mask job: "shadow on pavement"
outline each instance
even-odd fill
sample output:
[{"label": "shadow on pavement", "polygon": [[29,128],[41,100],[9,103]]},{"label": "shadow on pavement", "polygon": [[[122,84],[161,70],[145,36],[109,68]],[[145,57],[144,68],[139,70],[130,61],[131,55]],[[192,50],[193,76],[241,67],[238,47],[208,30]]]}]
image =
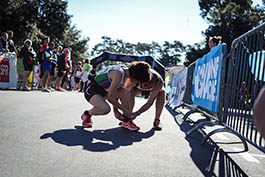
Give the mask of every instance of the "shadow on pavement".
[{"label": "shadow on pavement", "polygon": [[[247,176],[244,172],[228,155],[228,154],[218,147],[216,143],[211,140],[206,143],[203,145],[201,145],[201,142],[205,134],[206,133],[201,130],[194,132],[191,136],[187,137],[188,136],[185,137],[186,141],[188,141],[191,148],[190,156],[195,164],[199,168],[203,175],[208,177],[218,176],[222,177],[223,176],[233,176],[237,177],[242,176]],[[186,133],[188,131],[192,128],[193,128],[193,124],[189,122],[185,122],[183,119],[183,114],[175,111],[173,110],[168,106],[166,106],[166,108],[170,113],[173,117],[175,121],[182,131]]]},{"label": "shadow on pavement", "polygon": [[75,129],[67,129],[57,130],[52,133],[46,133],[41,136],[40,139],[50,138],[57,143],[62,144],[68,146],[82,146],[84,150],[99,152],[113,150],[122,146],[126,146],[131,145],[135,142],[139,142],[143,139],[149,138],[154,135],[155,130],[151,129],[146,132],[133,131],[129,131],[119,127],[110,129],[102,130],[96,130],[90,131],[81,126],[75,126]]}]

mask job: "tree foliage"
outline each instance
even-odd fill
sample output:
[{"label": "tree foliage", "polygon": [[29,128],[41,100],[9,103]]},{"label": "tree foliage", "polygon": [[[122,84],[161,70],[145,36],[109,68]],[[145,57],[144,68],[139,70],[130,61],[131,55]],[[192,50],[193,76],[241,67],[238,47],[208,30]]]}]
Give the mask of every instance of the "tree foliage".
[{"label": "tree foliage", "polygon": [[204,48],[201,44],[199,48],[196,44],[193,46],[189,46],[186,52],[186,59],[185,64],[188,65],[197,59],[193,57],[202,56],[209,51],[207,44],[207,42],[211,36],[222,36],[222,42],[226,43],[228,48],[228,53],[229,51],[233,40],[257,26],[265,21],[264,7],[265,1],[263,0],[263,6],[252,6],[252,0],[210,0],[212,1],[204,0],[198,0],[201,12],[200,16],[209,23],[209,27],[203,32],[205,38],[204,43]]},{"label": "tree foliage", "polygon": [[81,33],[75,25],[71,25],[71,16],[67,12],[68,1],[60,0],[0,0],[0,7],[0,33],[11,29],[14,33],[14,41],[17,46],[22,46],[25,39],[31,39],[36,50],[38,49],[44,36],[50,36],[51,40],[57,45],[70,48],[72,52],[72,59],[76,62],[83,59],[89,55],[93,57],[99,55],[105,51],[135,55],[150,55],[166,66],[174,66],[180,63],[184,52],[185,52],[185,65],[187,66],[201,57],[209,51],[207,42],[211,36],[221,36],[223,41],[227,44],[229,50],[233,40],[243,34],[265,21],[265,0],[263,0],[263,4],[259,6],[252,6],[252,0],[198,0],[199,5],[201,12],[201,17],[207,21],[209,25],[207,29],[203,32],[204,38],[203,43],[185,46],[179,41],[173,39],[173,42],[166,41],[161,45],[154,41],[151,43],[143,43],[139,42],[135,44],[118,39],[114,40],[107,36],[102,36],[102,42],[97,44],[91,48],[91,53],[88,53],[88,47],[89,37],[82,38]]},{"label": "tree foliage", "polygon": [[33,41],[33,46],[37,52],[41,44],[42,40],[45,36],[49,36],[52,42],[53,42],[57,45],[61,45],[65,47],[71,48],[72,59],[76,62],[77,60],[81,60],[85,57],[87,49],[88,49],[87,44],[90,38],[81,38],[80,31],[77,30],[75,26],[71,26],[71,18],[72,16],[67,13],[67,1],[59,0],[0,0],[0,7],[1,8],[0,15],[0,32],[5,32],[8,30],[12,30],[14,33],[14,37],[13,39],[17,47],[21,47],[26,39],[29,39]]},{"label": "tree foliage", "polygon": [[117,53],[145,56],[151,56],[156,59],[160,61],[164,66],[174,66],[180,63],[181,61],[181,57],[185,47],[180,41],[176,41],[176,40],[171,43],[167,41],[166,40],[162,46],[161,46],[156,42],[152,41],[152,43],[151,44],[147,43],[142,43],[138,42],[137,44],[133,44],[128,42],[124,42],[124,41],[120,39],[114,40],[109,37],[105,36],[102,37],[103,42],[97,44],[92,48],[91,55],[94,56],[100,55],[102,53],[106,51]]}]

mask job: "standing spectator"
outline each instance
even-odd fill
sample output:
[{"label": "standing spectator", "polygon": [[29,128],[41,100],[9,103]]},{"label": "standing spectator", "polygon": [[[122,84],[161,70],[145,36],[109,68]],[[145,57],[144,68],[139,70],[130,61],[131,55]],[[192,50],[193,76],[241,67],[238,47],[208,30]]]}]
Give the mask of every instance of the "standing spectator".
[{"label": "standing spectator", "polygon": [[44,52],[44,54],[42,68],[43,75],[41,85],[43,93],[44,92],[49,92],[49,90],[47,88],[47,81],[48,77],[51,67],[51,61],[55,60],[54,59],[53,51],[52,51],[54,47],[54,43],[50,42],[48,46],[49,46]]},{"label": "standing spectator", "polygon": [[221,38],[219,35],[218,37],[214,36],[216,37],[211,37],[208,42],[208,45],[210,49],[211,49],[216,46],[220,44],[221,42]]},{"label": "standing spectator", "polygon": [[57,67],[58,71],[56,83],[56,87],[55,90],[58,91],[63,91],[60,87],[60,86],[62,82],[63,77],[66,73],[66,64],[67,58],[69,54],[69,49],[66,48],[66,50],[65,48],[62,54],[59,53],[58,58],[57,56],[58,60],[57,62],[58,66]]},{"label": "standing spectator", "polygon": [[91,70],[90,61],[89,59],[86,59],[83,65],[83,67],[81,81],[80,91],[78,92],[82,92],[84,88],[86,88],[88,81],[88,74],[90,71]]},{"label": "standing spectator", "polygon": [[248,90],[246,86],[246,84],[244,80],[242,83],[242,87],[240,89],[240,101],[241,99],[242,103],[246,103],[244,102],[247,101],[248,97],[247,99]]},{"label": "standing spectator", "polygon": [[17,80],[17,88],[18,90],[23,89],[23,74],[24,70],[23,59],[20,53],[18,53],[17,60],[17,77],[18,75]]},{"label": "standing spectator", "polygon": [[57,48],[56,46],[52,52],[53,52],[53,58],[49,60],[51,60],[51,66],[47,82],[48,90],[53,91],[54,91],[52,87],[51,88],[51,83],[54,78],[57,64],[57,53],[59,49],[58,50],[58,45]]},{"label": "standing spectator", "polygon": [[57,52],[57,56],[60,54],[62,54],[63,47],[59,45],[58,47],[57,45],[58,51]]},{"label": "standing spectator", "polygon": [[71,53],[69,49],[64,49],[68,51],[68,53],[65,61],[66,63],[65,62],[66,66],[66,72],[64,76],[62,81],[61,86],[62,88],[64,85],[65,84],[66,85],[65,88],[66,89],[70,91],[72,89],[71,86],[71,78],[72,66],[71,57]]},{"label": "standing spectator", "polygon": [[83,62],[79,61],[73,73],[75,83],[74,90],[80,91],[80,81],[82,74],[82,65],[81,67],[82,63]]},{"label": "standing spectator", "polygon": [[29,77],[31,73],[33,68],[34,58],[36,57],[36,53],[35,52],[31,46],[32,45],[32,41],[28,39],[24,41],[24,46],[21,50],[20,54],[23,59],[24,70],[23,73],[23,90],[26,91],[30,91],[30,88],[27,87]]},{"label": "standing spectator", "polygon": [[15,52],[16,55],[18,55],[18,52],[16,48],[12,39],[13,37],[13,31],[8,30],[7,32],[8,34],[7,43],[9,51],[10,52]]},{"label": "standing spectator", "polygon": [[43,41],[43,43],[40,47],[37,58],[38,58],[38,61],[40,69],[40,77],[39,84],[40,82],[39,87],[40,89],[41,87],[42,80],[43,74],[42,68],[43,62],[44,52],[48,47],[49,41],[50,43],[50,39],[49,37],[45,37]]},{"label": "standing spectator", "polygon": [[0,52],[8,52],[9,51],[8,48],[8,42],[7,44],[8,34],[5,32],[4,31],[1,35],[0,44]]}]

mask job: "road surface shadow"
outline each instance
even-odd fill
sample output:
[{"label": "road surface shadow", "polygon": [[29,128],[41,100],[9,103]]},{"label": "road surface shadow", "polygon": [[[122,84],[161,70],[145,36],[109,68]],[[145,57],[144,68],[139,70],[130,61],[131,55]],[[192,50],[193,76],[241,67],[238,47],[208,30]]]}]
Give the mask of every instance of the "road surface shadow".
[{"label": "road surface shadow", "polygon": [[133,131],[129,131],[120,127],[102,130],[93,130],[91,131],[81,126],[75,126],[75,129],[67,129],[57,130],[52,133],[47,133],[43,134],[40,138],[41,139],[51,138],[54,142],[68,146],[82,146],[84,150],[92,151],[97,152],[102,152],[116,149],[122,146],[127,146],[131,145],[135,142],[139,142],[143,139],[149,138],[154,135],[155,131],[154,129],[150,129],[149,131],[145,132]]},{"label": "road surface shadow", "polygon": [[[210,139],[204,145],[200,145],[202,140],[206,133],[199,128],[197,132],[196,130],[191,136],[185,136],[186,141],[188,141],[191,148],[190,156],[193,161],[204,176],[211,177],[217,176],[220,177],[227,176],[236,177],[243,176],[243,177],[247,176],[245,172],[230,158],[228,154],[223,151],[217,144]],[[183,114],[179,112],[174,111],[173,109],[168,106],[165,107],[173,117],[176,123],[180,128],[185,133],[194,127],[194,123],[187,121],[186,123],[183,119]],[[199,120],[196,124],[200,122],[206,120]]]}]

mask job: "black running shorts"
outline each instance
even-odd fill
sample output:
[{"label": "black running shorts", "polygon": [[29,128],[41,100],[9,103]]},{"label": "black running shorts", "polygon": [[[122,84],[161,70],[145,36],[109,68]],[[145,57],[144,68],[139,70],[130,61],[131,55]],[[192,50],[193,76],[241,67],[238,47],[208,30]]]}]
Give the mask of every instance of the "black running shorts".
[{"label": "black running shorts", "polygon": [[54,76],[55,75],[56,65],[55,63],[51,63],[50,74],[52,76]]},{"label": "black running shorts", "polygon": [[57,75],[59,76],[57,77],[61,77],[65,74],[63,72],[59,70]]},{"label": "black running shorts", "polygon": [[81,78],[75,77],[74,76],[75,83],[79,83]]},{"label": "black running shorts", "polygon": [[23,63],[24,67],[24,70],[27,71],[33,71],[33,64],[29,64]]},{"label": "black running shorts", "polygon": [[104,88],[100,87],[96,82],[93,81],[89,83],[85,89],[84,95],[87,101],[89,102],[92,97],[96,94],[98,94],[102,96],[104,98],[107,94],[107,93]]}]

